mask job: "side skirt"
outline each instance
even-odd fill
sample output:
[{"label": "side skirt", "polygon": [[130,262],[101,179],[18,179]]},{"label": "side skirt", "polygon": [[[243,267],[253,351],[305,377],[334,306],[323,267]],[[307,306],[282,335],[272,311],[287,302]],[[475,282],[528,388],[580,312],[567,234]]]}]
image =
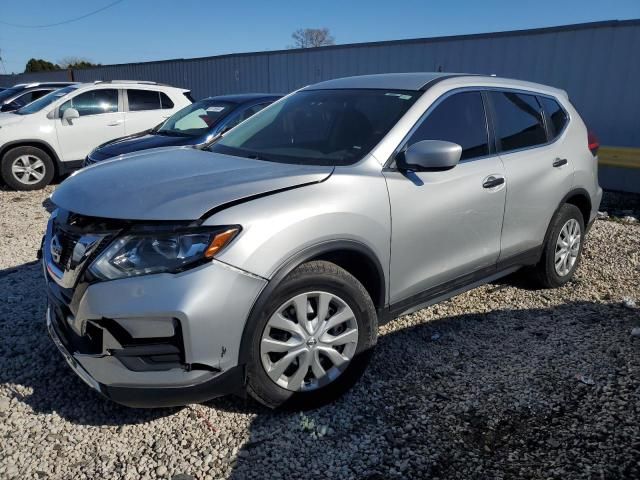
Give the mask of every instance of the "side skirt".
[{"label": "side skirt", "polygon": [[379,324],[383,325],[403,315],[409,314],[445,300],[510,274],[523,267],[537,264],[541,256],[543,247],[540,246],[512,257],[499,261],[497,265],[485,268],[457,278],[414,295],[408,298],[378,309]]}]

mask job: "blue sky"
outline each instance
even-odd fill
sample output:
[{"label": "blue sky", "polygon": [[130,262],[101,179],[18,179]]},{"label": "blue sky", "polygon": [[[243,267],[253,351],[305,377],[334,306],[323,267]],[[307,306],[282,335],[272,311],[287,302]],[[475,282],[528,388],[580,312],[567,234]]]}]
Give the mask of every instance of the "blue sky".
[{"label": "blue sky", "polygon": [[[511,30],[615,19],[640,18],[640,0],[538,0],[526,3],[512,0],[395,0],[383,2],[379,0],[269,1],[124,0],[120,3],[93,16],[60,26],[33,29],[13,27],[0,23],[0,52],[7,72],[21,72],[30,57],[42,58],[55,62],[67,56],[79,56],[105,64],[215,55],[240,52],[283,49],[291,44],[291,33],[299,27],[328,27],[338,43],[347,43]],[[61,2],[46,0],[31,0],[27,3],[10,0],[1,4],[0,22],[33,25],[55,23],[85,14],[109,4],[114,0],[68,0]]]}]

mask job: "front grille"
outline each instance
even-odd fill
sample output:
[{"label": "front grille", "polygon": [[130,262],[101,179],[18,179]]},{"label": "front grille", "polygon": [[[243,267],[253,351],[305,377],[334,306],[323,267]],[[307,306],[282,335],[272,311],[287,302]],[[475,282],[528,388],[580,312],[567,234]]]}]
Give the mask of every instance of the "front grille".
[{"label": "front grille", "polygon": [[65,270],[69,267],[71,258],[75,247],[80,237],[80,235],[65,231],[57,225],[54,227],[54,235],[57,239],[60,250],[59,255],[53,256],[53,263],[62,270]]}]

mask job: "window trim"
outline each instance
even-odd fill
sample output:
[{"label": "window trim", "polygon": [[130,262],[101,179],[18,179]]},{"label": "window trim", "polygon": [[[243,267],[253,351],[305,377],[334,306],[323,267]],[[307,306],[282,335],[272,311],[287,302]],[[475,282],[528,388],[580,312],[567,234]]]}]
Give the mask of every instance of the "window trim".
[{"label": "window trim", "polygon": [[496,156],[498,154],[493,133],[493,128],[490,111],[489,112],[486,96],[483,92],[483,87],[466,86],[450,90],[444,93],[435,100],[429,106],[399,143],[382,168],[386,171],[397,171],[395,160],[398,154],[405,150],[407,142],[410,138],[433,111],[438,106],[446,99],[458,93],[473,92],[478,92],[481,96],[485,119],[485,127],[487,135],[487,142],[489,150],[489,154],[476,157],[460,160],[459,164],[480,160]]},{"label": "window trim", "polygon": [[[547,141],[544,143],[512,150],[504,151],[498,148],[498,140],[495,131],[495,121],[496,115],[493,103],[490,98],[487,98],[491,111],[492,123],[494,130],[493,132],[494,136],[497,155],[508,155],[533,149],[546,147],[559,141],[561,136],[566,132],[572,120],[572,118],[557,97],[550,94],[536,92],[529,90],[505,87],[484,87],[485,92],[509,92],[535,96],[540,106],[543,119],[543,123],[545,130],[545,134]],[[544,97],[552,99],[558,103],[567,116],[567,121],[562,131],[552,140],[549,139],[549,132],[546,123],[546,114],[542,105],[536,97]]]}]

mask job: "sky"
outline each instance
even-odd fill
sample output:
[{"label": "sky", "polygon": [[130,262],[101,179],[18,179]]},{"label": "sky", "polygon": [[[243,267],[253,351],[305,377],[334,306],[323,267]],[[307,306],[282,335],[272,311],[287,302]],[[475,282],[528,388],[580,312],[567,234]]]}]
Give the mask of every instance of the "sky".
[{"label": "sky", "polygon": [[107,6],[115,0],[66,0],[62,2],[47,0],[30,0],[27,4],[13,0],[0,0],[0,73],[22,72],[29,58],[42,58],[56,63],[67,56],[82,57],[97,63],[107,64],[208,56],[232,53],[283,49],[292,44],[291,33],[299,28],[329,28],[337,44],[514,30],[608,20],[640,19],[640,0],[539,0],[528,2],[512,0],[385,0],[327,0],[314,2],[281,0],[263,1],[245,0],[220,1],[174,0],[124,0],[100,12],[82,19],[50,27],[28,28],[12,26],[6,23],[32,26],[65,22]]}]

